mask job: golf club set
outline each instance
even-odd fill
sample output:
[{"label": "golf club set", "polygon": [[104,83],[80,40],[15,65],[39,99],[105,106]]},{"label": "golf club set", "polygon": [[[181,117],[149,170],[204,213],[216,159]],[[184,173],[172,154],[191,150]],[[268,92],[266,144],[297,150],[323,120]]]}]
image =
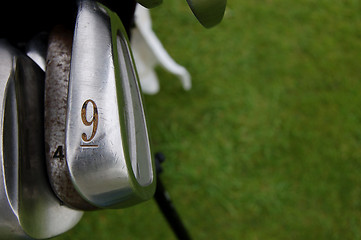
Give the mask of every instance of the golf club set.
[{"label": "golf club set", "polygon": [[[48,33],[40,33],[27,42],[22,51],[5,39],[0,40],[0,103],[1,107],[0,128],[0,239],[46,239],[62,234],[76,225],[80,220],[84,211],[129,207],[153,197],[157,186],[155,164],[151,153],[146,122],[135,64],[132,55],[126,30],[117,14],[104,5],[93,0],[78,0],[74,28],[70,30],[62,26],[56,26]],[[194,14],[206,28],[221,22],[226,4],[225,0],[187,0]],[[159,0],[138,0],[144,7],[153,7],[161,3]]]}]

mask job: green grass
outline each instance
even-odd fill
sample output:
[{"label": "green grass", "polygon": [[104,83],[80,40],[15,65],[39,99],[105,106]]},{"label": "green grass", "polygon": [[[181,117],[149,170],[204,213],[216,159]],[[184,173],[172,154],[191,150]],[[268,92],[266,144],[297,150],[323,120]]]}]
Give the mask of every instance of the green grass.
[{"label": "green grass", "polygon": [[[195,239],[299,239],[332,240],[361,239],[361,15],[361,0],[302,0],[298,1],[280,0],[229,0],[226,14],[223,22],[215,28],[208,30],[202,28],[192,15],[185,1],[168,0],[152,11],[154,29],[168,51],[176,61],[187,67],[193,78],[193,89],[187,93],[183,91],[177,78],[158,68],[162,88],[158,95],[145,97],[154,152],[161,151],[167,156],[162,177],[185,223]],[[153,200],[146,203],[127,209],[86,213],[81,222],[71,231],[57,239],[175,239]]]}]

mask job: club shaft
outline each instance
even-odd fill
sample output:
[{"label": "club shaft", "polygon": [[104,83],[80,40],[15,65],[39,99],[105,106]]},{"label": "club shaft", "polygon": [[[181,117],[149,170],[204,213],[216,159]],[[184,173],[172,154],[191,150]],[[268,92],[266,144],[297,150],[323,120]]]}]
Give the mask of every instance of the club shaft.
[{"label": "club shaft", "polygon": [[160,179],[161,178],[157,178],[156,192],[155,193],[154,197],[156,201],[158,206],[172,229],[177,238],[181,240],[190,240],[191,238],[189,234],[181,220],[163,184]]}]

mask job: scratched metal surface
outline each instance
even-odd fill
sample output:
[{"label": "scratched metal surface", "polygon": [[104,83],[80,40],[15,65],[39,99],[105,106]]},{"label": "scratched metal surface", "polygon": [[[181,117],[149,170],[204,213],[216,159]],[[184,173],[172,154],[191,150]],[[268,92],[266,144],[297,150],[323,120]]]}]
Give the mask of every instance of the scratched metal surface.
[{"label": "scratched metal surface", "polygon": [[45,97],[45,140],[47,167],[51,185],[57,196],[67,205],[74,208],[82,210],[93,210],[97,208],[86,201],[79,195],[71,181],[69,171],[66,162],[65,149],[65,133],[67,102],[72,42],[73,35],[71,31],[61,26],[56,26],[50,35],[49,40],[49,44],[46,62]]}]

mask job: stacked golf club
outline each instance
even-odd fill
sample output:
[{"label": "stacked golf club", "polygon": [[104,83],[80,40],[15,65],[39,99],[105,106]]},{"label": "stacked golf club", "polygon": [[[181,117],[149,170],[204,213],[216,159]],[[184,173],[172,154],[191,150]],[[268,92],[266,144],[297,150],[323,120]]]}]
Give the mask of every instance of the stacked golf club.
[{"label": "stacked golf club", "polygon": [[0,239],[27,239],[29,235],[33,238],[48,238],[63,233],[75,225],[81,218],[82,212],[74,210],[62,205],[51,189],[46,171],[44,144],[43,113],[44,72],[29,58],[2,40],[0,46],[0,58],[1,64],[0,83],[1,94],[0,92],[1,117],[0,128],[2,132],[0,158]]},{"label": "stacked golf club", "polygon": [[[53,102],[45,116],[53,116],[58,112],[54,107],[66,109],[66,119],[62,113],[58,116],[64,120],[61,125],[65,124],[65,133],[64,138],[52,142],[53,133],[58,134],[59,130],[55,129],[52,133],[46,134],[46,145],[50,147],[49,157],[56,161],[49,161],[50,170],[59,171],[58,163],[63,157],[67,163],[63,172],[68,175],[62,179],[57,177],[51,178],[51,182],[58,196],[67,204],[77,208],[82,208],[83,202],[74,206],[71,199],[66,197],[67,188],[63,190],[64,182],[70,183],[68,187],[73,187],[80,196],[79,200],[100,208],[107,208],[128,206],[148,199],[154,194],[154,172],[143,108],[134,63],[125,31],[117,15],[98,3],[91,1],[82,1],[79,6],[79,10],[73,39],[71,55],[68,62],[60,60],[60,64],[55,64],[55,72],[58,65],[65,67],[58,72],[63,72],[69,69],[69,86],[61,87],[64,91],[62,98],[68,98],[66,107],[60,106],[56,99],[51,99],[52,95],[45,94],[45,104],[48,98]],[[46,81],[46,89],[57,91],[57,77],[49,77],[54,83]],[[71,181],[65,179],[70,177]]]},{"label": "stacked golf club", "polygon": [[0,80],[2,115],[0,126],[2,131],[0,161],[0,239],[24,239],[29,238],[44,239],[63,233],[72,227],[80,220],[83,210],[126,207],[147,200],[153,196],[155,189],[155,180],[146,124],[134,63],[125,31],[117,15],[102,5],[92,1],[80,1],[74,34],[58,26],[49,34],[46,53],[34,43],[27,54],[39,63],[37,64],[29,57],[14,48],[4,41],[0,43]]},{"label": "stacked golf club", "polygon": [[[122,23],[116,14],[103,5],[91,0],[80,0],[78,4],[78,11],[74,30],[69,30],[60,26],[55,27],[50,34],[40,35],[28,44],[26,54],[18,50],[4,40],[0,41],[0,103],[1,107],[0,128],[2,135],[0,139],[0,239],[45,239],[61,234],[76,225],[81,218],[84,211],[108,208],[117,208],[128,207],[151,198],[155,190],[155,171],[150,149],[148,133],[136,71],[128,39]],[[219,22],[223,15],[226,0],[211,0],[212,16],[208,14],[208,8],[202,1],[188,0],[192,10],[203,25],[209,27]],[[138,0],[143,6],[152,7],[160,3],[159,0]]]}]

